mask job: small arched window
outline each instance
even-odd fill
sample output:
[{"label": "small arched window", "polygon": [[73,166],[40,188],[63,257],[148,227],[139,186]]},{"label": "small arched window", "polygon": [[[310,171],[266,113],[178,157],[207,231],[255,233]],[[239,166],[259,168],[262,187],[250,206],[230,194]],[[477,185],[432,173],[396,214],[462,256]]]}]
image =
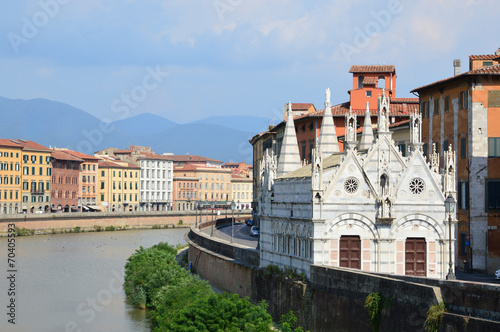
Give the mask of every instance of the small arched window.
[{"label": "small arched window", "polygon": [[381,75],[378,78],[378,88],[385,88],[385,76]]},{"label": "small arched window", "polygon": [[360,75],[359,77],[358,75],[358,89],[360,89],[364,86],[363,85],[364,76]]}]

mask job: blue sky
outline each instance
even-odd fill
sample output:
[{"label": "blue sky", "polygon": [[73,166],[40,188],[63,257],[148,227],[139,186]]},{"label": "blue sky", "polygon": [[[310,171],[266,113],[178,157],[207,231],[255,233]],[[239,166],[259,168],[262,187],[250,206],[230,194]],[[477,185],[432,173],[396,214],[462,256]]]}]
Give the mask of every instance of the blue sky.
[{"label": "blue sky", "polygon": [[9,98],[44,98],[64,102],[84,110],[106,121],[119,119],[145,112],[157,114],[181,124],[213,115],[254,115],[270,118],[275,124],[281,120],[285,102],[313,102],[318,109],[323,107],[324,89],[331,87],[333,104],[347,101],[352,78],[348,68],[354,64],[395,64],[398,77],[397,97],[411,97],[410,89],[453,75],[453,58],[462,59],[462,71],[467,71],[469,54],[493,54],[500,46],[498,35],[498,0],[347,1],[253,0],[26,0],[4,2],[0,16],[0,95]]}]

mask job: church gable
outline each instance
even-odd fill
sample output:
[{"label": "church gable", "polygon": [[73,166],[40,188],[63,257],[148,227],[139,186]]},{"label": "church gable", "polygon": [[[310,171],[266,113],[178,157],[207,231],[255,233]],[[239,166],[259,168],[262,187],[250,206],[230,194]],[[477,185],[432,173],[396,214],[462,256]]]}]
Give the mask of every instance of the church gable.
[{"label": "church gable", "polygon": [[[366,174],[363,170],[360,159],[360,158],[355,151],[348,152],[340,166],[336,172],[331,174],[331,181],[325,192],[326,201],[333,202],[352,202],[354,200],[359,200],[368,201],[374,194],[374,190],[372,186],[367,180]],[[328,172],[325,176],[329,176]]]},{"label": "church gable", "polygon": [[406,168],[406,160],[402,156],[400,152],[396,147],[391,139],[383,137],[378,139],[373,147],[363,161],[363,167],[369,180],[373,185],[375,189],[375,195],[381,195],[380,190],[381,179],[384,174],[386,178],[393,186],[397,179]]},{"label": "church gable", "polygon": [[406,204],[417,201],[420,203],[425,203],[430,205],[437,204],[442,204],[445,198],[442,192],[441,175],[431,171],[423,156],[420,151],[414,151],[408,161],[408,166],[401,176],[395,189],[395,194],[398,204]]}]

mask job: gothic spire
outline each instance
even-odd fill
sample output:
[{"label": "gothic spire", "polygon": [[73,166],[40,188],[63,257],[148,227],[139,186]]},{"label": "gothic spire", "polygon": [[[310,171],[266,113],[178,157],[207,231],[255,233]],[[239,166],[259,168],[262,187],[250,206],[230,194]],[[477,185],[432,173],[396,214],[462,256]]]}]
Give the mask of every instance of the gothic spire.
[{"label": "gothic spire", "polygon": [[369,149],[372,144],[373,144],[374,138],[372,126],[371,121],[371,117],[369,109],[369,102],[367,102],[366,107],[365,117],[364,124],[359,150],[365,150]]},{"label": "gothic spire", "polygon": [[319,139],[319,146],[324,156],[328,156],[336,152],[340,152],[337,139],[335,127],[331,110],[330,93],[329,87],[326,91],[326,95],[325,108],[321,128]]},{"label": "gothic spire", "polygon": [[295,170],[301,167],[300,157],[299,152],[293,117],[291,106],[291,102],[289,102],[288,106],[286,124],[282,143],[280,153],[277,171],[277,175],[278,177],[287,173]]}]

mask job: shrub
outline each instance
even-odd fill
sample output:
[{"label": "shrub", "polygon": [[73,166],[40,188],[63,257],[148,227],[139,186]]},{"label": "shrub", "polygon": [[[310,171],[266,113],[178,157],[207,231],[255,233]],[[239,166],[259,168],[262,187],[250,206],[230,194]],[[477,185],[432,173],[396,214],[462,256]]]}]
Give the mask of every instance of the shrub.
[{"label": "shrub", "polygon": [[438,304],[436,304],[430,307],[427,313],[427,315],[424,326],[426,331],[433,332],[437,332],[438,330],[439,325],[445,312],[448,312],[447,304],[443,301],[442,301]]},{"label": "shrub", "polygon": [[94,231],[98,232],[102,231],[102,227],[98,225],[94,225]]},{"label": "shrub", "polygon": [[[139,307],[150,306],[152,300],[160,288],[165,285],[174,284],[180,279],[189,273],[178,266],[175,260],[176,250],[165,243],[160,243],[148,249],[141,247],[127,260],[125,267],[125,278],[124,287],[128,303]],[[144,296],[136,296],[139,287],[143,288]]]},{"label": "shrub", "polygon": [[152,229],[159,229],[160,227],[160,226],[155,224],[155,225],[152,226]]},{"label": "shrub", "polygon": [[81,227],[77,226],[76,226],[73,231],[76,233],[82,232],[81,231]]},{"label": "shrub", "polygon": [[383,305],[384,299],[380,292],[373,292],[368,295],[365,301],[365,308],[368,312],[370,324],[373,330],[377,332],[379,330],[381,319],[381,313]]},{"label": "shrub", "polygon": [[31,229],[23,228],[25,227],[21,228],[15,227],[15,232],[16,236],[23,236],[34,235],[35,231],[36,230]]},{"label": "shrub", "polygon": [[178,222],[178,225],[183,225],[183,221],[181,218]]},{"label": "shrub", "polygon": [[107,231],[114,231],[116,230],[114,226],[112,225],[108,226],[106,226],[105,229]]}]

